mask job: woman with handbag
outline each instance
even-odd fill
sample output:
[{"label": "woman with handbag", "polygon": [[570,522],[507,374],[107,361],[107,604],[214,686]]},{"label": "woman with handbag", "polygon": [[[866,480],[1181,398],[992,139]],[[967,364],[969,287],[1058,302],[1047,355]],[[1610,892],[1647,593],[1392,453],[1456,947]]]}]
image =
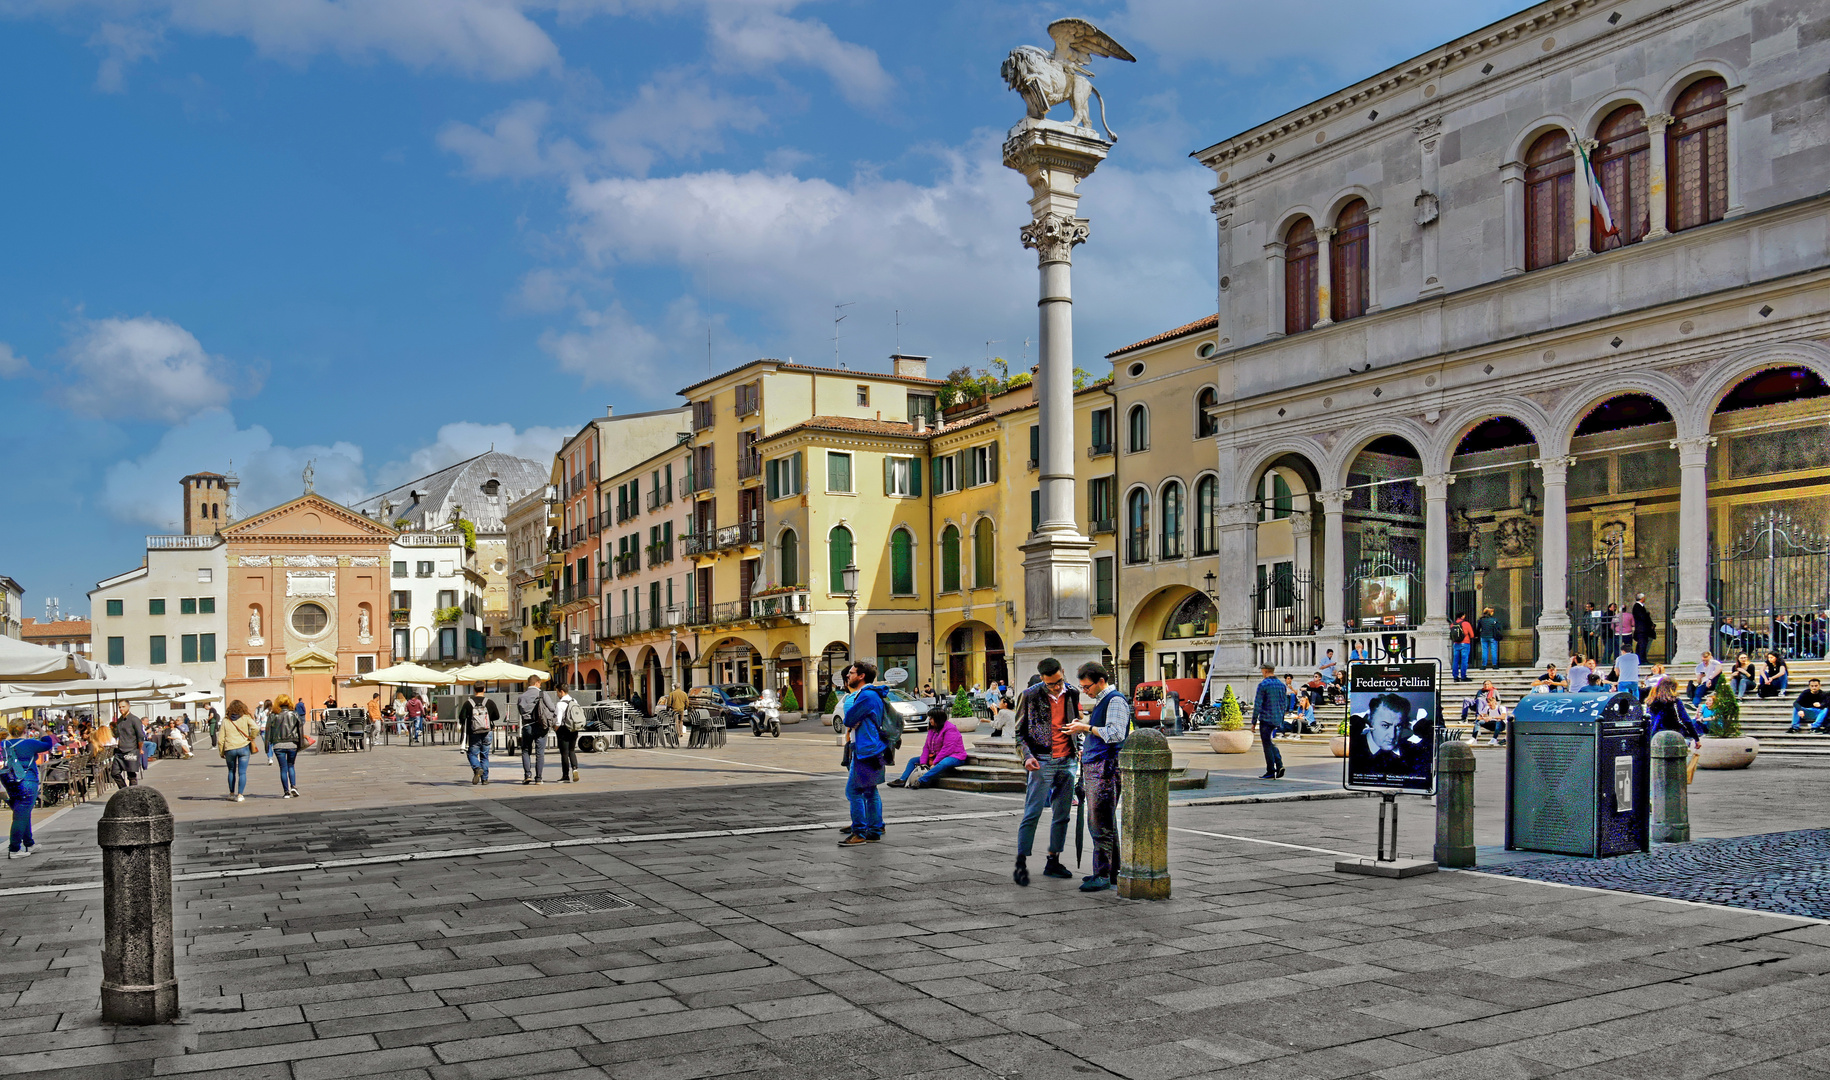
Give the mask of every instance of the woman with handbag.
[{"label": "woman with handbag", "polygon": [[[248,765],[253,753],[258,749],[260,733],[245,704],[238,699],[230,703],[222,731],[219,750],[226,766],[230,801],[244,802]],[[290,699],[280,699],[290,704]]]},{"label": "woman with handbag", "polygon": [[[283,798],[297,798],[299,794],[296,784],[296,761],[304,740],[302,728],[296,713],[282,704],[270,718],[267,734],[267,748],[278,763]],[[283,695],[278,701],[283,703],[287,700]]]}]

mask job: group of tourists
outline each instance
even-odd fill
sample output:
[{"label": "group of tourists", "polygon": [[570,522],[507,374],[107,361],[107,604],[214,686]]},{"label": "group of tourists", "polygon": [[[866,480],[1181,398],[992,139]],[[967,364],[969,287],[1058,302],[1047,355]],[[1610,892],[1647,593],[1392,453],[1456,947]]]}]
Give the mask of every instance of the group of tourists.
[{"label": "group of tourists", "polygon": [[[550,694],[542,689],[542,680],[538,676],[530,677],[514,705],[516,723],[511,741],[519,747],[524,785],[544,785],[547,735],[554,735],[559,757],[561,783],[574,783],[582,781],[577,759],[577,737],[585,719],[582,709],[563,684]],[[488,697],[484,685],[473,685],[472,695],[459,706],[457,719],[466,741],[466,758],[471,769],[472,785],[490,784],[490,758],[495,732],[504,721],[501,706]]]},{"label": "group of tourists", "polygon": [[[1056,659],[1040,660],[1034,681],[1015,697],[1011,726],[1026,775],[1025,805],[1018,829],[1013,881],[1019,886],[1031,885],[1030,860],[1043,810],[1051,812],[1043,877],[1070,879],[1074,876],[1062,862],[1077,790],[1084,809],[1093,850],[1092,872],[1081,879],[1080,891],[1095,892],[1113,888],[1118,870],[1117,808],[1119,795],[1118,754],[1130,732],[1131,707],[1099,662],[1085,663],[1077,671],[1078,693],[1069,688],[1065,671]],[[839,846],[850,847],[882,842],[886,828],[879,789],[901,743],[901,721],[888,706],[888,687],[878,683],[876,666],[860,659],[844,669],[846,693],[841,703],[850,823]],[[929,729],[919,758],[908,763],[901,778],[890,785],[919,788],[965,760],[964,740],[944,712],[937,708],[929,713]],[[1094,703],[1083,715],[1082,700]],[[913,777],[916,768],[927,768],[920,778]]]}]

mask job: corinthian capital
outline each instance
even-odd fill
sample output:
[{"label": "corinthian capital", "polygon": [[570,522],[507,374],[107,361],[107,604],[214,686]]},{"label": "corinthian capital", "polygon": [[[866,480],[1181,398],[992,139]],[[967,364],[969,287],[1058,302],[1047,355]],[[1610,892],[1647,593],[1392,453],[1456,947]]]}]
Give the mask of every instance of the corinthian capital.
[{"label": "corinthian capital", "polygon": [[1216,527],[1223,529],[1238,528],[1256,524],[1261,514],[1261,504],[1257,502],[1224,504],[1216,509]]},{"label": "corinthian capital", "polygon": [[1416,481],[1423,490],[1426,499],[1433,500],[1446,499],[1448,487],[1455,482],[1456,476],[1451,473],[1444,473],[1421,476]]},{"label": "corinthian capital", "polygon": [[1710,447],[1717,443],[1716,437],[1706,435],[1695,437],[1671,440],[1669,446],[1679,452],[1680,467],[1704,467],[1707,463],[1707,454]]},{"label": "corinthian capital", "polygon": [[1572,456],[1534,459],[1534,464],[1542,471],[1545,485],[1560,485],[1566,483],[1568,469],[1575,463],[1576,459]]},{"label": "corinthian capital", "polygon": [[1324,514],[1339,514],[1343,512],[1345,504],[1352,498],[1353,493],[1351,489],[1319,492],[1316,497],[1322,505]]},{"label": "corinthian capital", "polygon": [[1071,247],[1086,242],[1090,233],[1090,223],[1088,219],[1071,217],[1047,212],[1019,230],[1024,247],[1038,249],[1040,262],[1071,261]]}]

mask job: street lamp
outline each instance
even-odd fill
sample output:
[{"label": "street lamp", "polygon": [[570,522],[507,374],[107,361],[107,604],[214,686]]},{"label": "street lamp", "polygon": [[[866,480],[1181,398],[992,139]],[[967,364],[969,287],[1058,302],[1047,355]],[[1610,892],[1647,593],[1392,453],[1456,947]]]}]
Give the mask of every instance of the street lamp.
[{"label": "street lamp", "polygon": [[1217,576],[1211,569],[1203,578],[1206,595],[1212,598],[1217,598]]},{"label": "street lamp", "polygon": [[683,613],[680,607],[676,605],[668,608],[665,613],[665,623],[669,629],[671,642],[670,663],[671,690],[679,685],[678,658],[678,647],[679,629],[683,621]]},{"label": "street lamp", "polygon": [[842,572],[842,587],[847,595],[848,627],[848,663],[856,660],[855,647],[855,628],[857,601],[858,569],[854,562],[849,562]]}]

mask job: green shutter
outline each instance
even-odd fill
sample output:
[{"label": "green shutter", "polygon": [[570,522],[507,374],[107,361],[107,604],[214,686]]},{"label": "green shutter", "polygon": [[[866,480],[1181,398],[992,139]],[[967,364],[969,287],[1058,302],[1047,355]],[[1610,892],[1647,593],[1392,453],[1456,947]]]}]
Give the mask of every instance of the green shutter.
[{"label": "green shutter", "polygon": [[986,457],[988,474],[984,480],[988,483],[997,483],[999,476],[999,459],[1001,448],[999,443],[993,442],[988,448]]},{"label": "green shutter", "polygon": [[[124,600],[120,599],[110,599],[106,601],[106,614],[109,616],[124,616]],[[120,663],[120,661],[109,661],[112,663]]]},{"label": "green shutter", "polygon": [[792,482],[789,493],[799,495],[803,490],[804,481],[803,466],[803,452],[797,451],[792,458]]},{"label": "green shutter", "polygon": [[765,480],[766,496],[770,501],[779,498],[778,473],[778,460],[771,459],[765,463]]},{"label": "green shutter", "polygon": [[107,663],[116,666],[124,665],[124,637],[112,636],[107,639]]},{"label": "green shutter", "polygon": [[154,666],[166,664],[167,658],[166,637],[162,635],[154,635],[149,638],[149,664]]},{"label": "green shutter", "polygon": [[842,571],[853,562],[853,538],[849,529],[841,526],[834,529],[829,536],[829,573],[828,592],[840,592],[843,587],[843,578]]},{"label": "green shutter", "polygon": [[198,640],[195,634],[181,635],[181,663],[198,663]]},{"label": "green shutter", "polygon": [[885,454],[883,458],[884,494],[889,495],[894,494],[893,483],[893,457]]},{"label": "green shutter", "polygon": [[955,526],[949,525],[943,530],[941,546],[942,574],[942,591],[956,592],[960,590],[960,565],[961,555],[960,546],[961,540],[959,531]]},{"label": "green shutter", "polygon": [[911,495],[917,497],[922,496],[922,483],[923,471],[920,457],[910,457],[910,466]]},{"label": "green shutter", "polygon": [[913,563],[912,542],[910,535],[906,530],[899,529],[892,534],[891,543],[892,569],[892,593],[898,595],[911,595],[915,592]]},{"label": "green shutter", "polygon": [[202,634],[199,639],[200,645],[200,662],[207,663],[213,663],[216,659],[216,634]]},{"label": "green shutter", "polygon": [[197,604],[195,598],[186,597],[180,599],[180,614],[197,614]]},{"label": "green shutter", "polygon": [[1040,443],[1038,425],[1030,425],[1029,430],[1029,460],[1039,463],[1040,459],[1039,449]]},{"label": "green shutter", "polygon": [[202,597],[198,599],[198,610],[200,614],[211,614],[215,613],[215,597]]},{"label": "green shutter", "polygon": [[943,469],[942,458],[936,457],[931,459],[932,481],[933,490],[937,493],[943,492],[942,473]]},{"label": "green shutter", "polygon": [[1031,490],[1030,497],[1031,523],[1030,532],[1034,533],[1039,530],[1041,507],[1041,493],[1039,488]]}]

